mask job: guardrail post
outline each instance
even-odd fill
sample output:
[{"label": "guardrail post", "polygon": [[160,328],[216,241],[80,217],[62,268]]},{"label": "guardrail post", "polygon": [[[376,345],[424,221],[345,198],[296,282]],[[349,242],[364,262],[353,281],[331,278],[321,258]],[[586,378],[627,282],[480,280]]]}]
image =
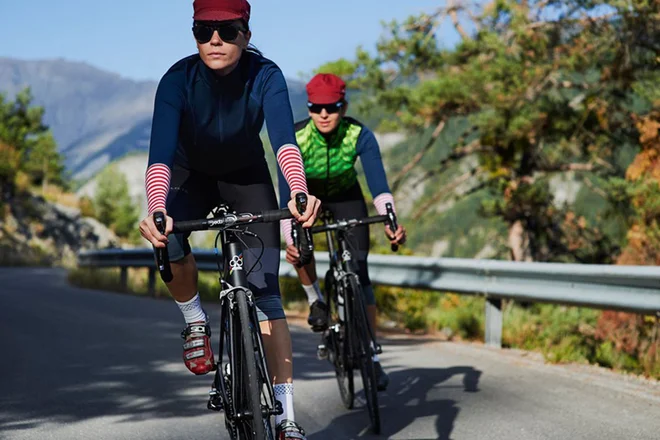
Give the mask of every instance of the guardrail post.
[{"label": "guardrail post", "polygon": [[123,291],[128,291],[128,267],[121,267],[120,272],[120,285]]},{"label": "guardrail post", "polygon": [[486,316],[485,327],[485,344],[490,347],[501,348],[502,346],[502,300],[498,298],[486,298],[485,309]]},{"label": "guardrail post", "polygon": [[155,287],[156,281],[156,272],[155,268],[149,267],[148,284],[148,292],[150,296],[155,297],[156,295],[156,291]]}]

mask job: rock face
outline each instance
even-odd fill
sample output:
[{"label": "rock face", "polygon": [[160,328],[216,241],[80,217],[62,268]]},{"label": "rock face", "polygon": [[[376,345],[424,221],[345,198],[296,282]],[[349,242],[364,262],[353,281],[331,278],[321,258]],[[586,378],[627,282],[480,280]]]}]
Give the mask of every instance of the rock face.
[{"label": "rock face", "polygon": [[43,198],[31,195],[13,197],[9,204],[4,205],[4,219],[0,219],[0,265],[12,265],[35,264],[72,266],[76,264],[76,256],[79,251],[117,247],[121,246],[120,241],[113,232],[96,220],[81,216],[80,210],[47,202]]}]

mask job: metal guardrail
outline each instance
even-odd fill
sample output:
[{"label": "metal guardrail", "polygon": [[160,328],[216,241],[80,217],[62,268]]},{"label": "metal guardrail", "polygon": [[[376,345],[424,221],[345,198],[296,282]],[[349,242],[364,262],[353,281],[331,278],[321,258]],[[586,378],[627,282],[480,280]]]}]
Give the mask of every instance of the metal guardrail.
[{"label": "metal guardrail", "polygon": [[[486,344],[501,347],[502,319],[501,299],[511,299],[521,301],[551,303],[635,312],[654,315],[660,313],[660,268],[651,266],[624,266],[547,263],[525,263],[504,261],[379,255],[370,255],[369,260],[370,278],[374,284],[481,295],[486,297]],[[85,252],[79,254],[79,265],[83,267],[120,267],[122,285],[127,288],[127,268],[149,268],[149,291],[154,294],[156,271],[152,249],[125,249]],[[217,271],[217,257],[213,251],[203,250],[193,250],[199,269],[203,271]],[[324,273],[328,267],[328,255],[324,253],[315,253],[318,273]],[[280,276],[296,276],[295,269],[284,260],[284,251],[281,256]]]}]

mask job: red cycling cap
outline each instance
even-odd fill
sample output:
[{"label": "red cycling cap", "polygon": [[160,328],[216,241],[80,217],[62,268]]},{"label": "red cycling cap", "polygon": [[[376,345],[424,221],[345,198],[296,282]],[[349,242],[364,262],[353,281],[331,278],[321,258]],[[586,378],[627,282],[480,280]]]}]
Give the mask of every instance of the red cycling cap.
[{"label": "red cycling cap", "polygon": [[313,77],[306,87],[308,96],[308,101],[314,104],[330,104],[338,102],[345,98],[346,90],[346,84],[341,78],[333,74],[325,74],[321,73]]},{"label": "red cycling cap", "polygon": [[250,17],[251,7],[247,0],[194,0],[193,4],[194,12],[193,20],[202,21],[222,21],[242,19],[248,24]]}]

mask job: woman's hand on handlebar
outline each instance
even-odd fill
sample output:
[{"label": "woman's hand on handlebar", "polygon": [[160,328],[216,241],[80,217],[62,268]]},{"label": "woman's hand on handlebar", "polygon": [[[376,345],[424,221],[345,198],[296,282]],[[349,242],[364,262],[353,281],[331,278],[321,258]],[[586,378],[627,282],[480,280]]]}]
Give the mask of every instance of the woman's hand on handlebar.
[{"label": "woman's hand on handlebar", "polygon": [[152,244],[155,248],[165,248],[168,242],[167,235],[173,230],[173,219],[167,215],[166,211],[161,211],[165,214],[166,222],[166,230],[164,235],[159,232],[154,221],[153,214],[149,215],[141,221],[139,226],[141,235]]},{"label": "woman's hand on handlebar", "polygon": [[321,206],[321,201],[311,194],[307,194],[307,207],[303,216],[301,215],[296,206],[295,192],[291,194],[291,199],[288,203],[288,207],[295,219],[301,223],[304,228],[312,227],[316,219]]},{"label": "woman's hand on handlebar", "polygon": [[396,233],[393,233],[387,224],[385,227],[385,232],[387,237],[393,245],[403,245],[406,241],[407,236],[405,228],[401,225],[398,225],[398,229],[397,229]]}]

